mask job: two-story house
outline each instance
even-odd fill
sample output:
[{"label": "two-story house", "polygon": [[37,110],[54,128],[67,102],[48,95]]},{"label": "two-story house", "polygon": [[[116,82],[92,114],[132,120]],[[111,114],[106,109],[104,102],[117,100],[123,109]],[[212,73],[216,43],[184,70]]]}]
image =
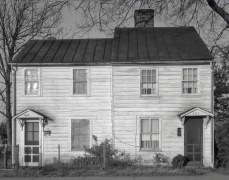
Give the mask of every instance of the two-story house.
[{"label": "two-story house", "polygon": [[117,149],[124,150],[133,158],[141,157],[143,162],[147,162],[157,153],[163,153],[171,159],[178,154],[182,154],[188,157],[191,162],[202,164],[206,166],[213,166],[213,135],[214,131],[213,110],[213,97],[212,56],[196,31],[193,27],[153,27],[152,10],[138,10],[135,14],[136,27],[128,28],[117,28],[114,33],[114,37],[109,39],[73,39],[51,40],[35,40],[29,41],[19,54],[11,63],[13,71],[14,102],[13,133],[13,143],[19,145],[19,160],[21,165],[34,165],[51,163],[57,155],[57,146],[61,145],[61,152],[67,155],[60,158],[67,160],[71,157],[84,153],[84,146],[88,147],[92,146],[92,135],[97,136],[100,142],[106,138],[112,139]]}]

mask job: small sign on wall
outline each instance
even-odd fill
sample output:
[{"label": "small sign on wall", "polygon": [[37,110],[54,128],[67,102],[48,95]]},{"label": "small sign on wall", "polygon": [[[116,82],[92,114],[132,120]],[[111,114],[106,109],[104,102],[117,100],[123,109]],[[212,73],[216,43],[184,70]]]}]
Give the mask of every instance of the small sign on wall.
[{"label": "small sign on wall", "polygon": [[177,128],[177,135],[179,138],[182,134],[181,133],[181,128]]}]

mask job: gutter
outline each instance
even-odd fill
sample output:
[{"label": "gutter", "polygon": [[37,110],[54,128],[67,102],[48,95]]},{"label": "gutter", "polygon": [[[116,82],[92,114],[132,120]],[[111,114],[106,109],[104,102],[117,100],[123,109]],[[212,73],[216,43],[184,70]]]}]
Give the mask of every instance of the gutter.
[{"label": "gutter", "polygon": [[14,116],[16,115],[16,77],[17,67],[11,65],[12,73],[11,71],[12,79],[12,163],[13,167],[15,167],[16,157],[16,124]]}]

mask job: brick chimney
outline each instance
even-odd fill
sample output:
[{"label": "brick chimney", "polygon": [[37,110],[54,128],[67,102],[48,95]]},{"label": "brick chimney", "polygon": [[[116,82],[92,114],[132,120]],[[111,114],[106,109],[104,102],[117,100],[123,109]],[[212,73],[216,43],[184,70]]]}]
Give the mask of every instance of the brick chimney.
[{"label": "brick chimney", "polygon": [[135,27],[154,27],[154,9],[138,9],[140,10],[135,10],[134,16],[135,22]]}]

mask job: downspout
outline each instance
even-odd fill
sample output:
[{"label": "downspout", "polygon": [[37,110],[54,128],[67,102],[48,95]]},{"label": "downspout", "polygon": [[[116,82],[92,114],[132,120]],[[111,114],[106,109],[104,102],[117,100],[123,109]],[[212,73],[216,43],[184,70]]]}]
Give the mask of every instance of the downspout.
[{"label": "downspout", "polygon": [[16,158],[15,154],[16,148],[15,150],[16,146],[16,123],[14,117],[16,114],[16,77],[17,67],[11,65],[12,73],[12,163],[13,167],[15,166]]},{"label": "downspout", "polygon": [[214,168],[214,161],[215,159],[214,154],[215,156],[214,147],[214,138],[215,140],[214,136],[215,138],[214,131],[215,127],[214,116],[214,75],[213,62],[210,62],[211,70],[211,111],[213,115],[213,117],[211,123],[212,127],[211,125],[212,129],[211,127],[212,141],[212,163]]}]

